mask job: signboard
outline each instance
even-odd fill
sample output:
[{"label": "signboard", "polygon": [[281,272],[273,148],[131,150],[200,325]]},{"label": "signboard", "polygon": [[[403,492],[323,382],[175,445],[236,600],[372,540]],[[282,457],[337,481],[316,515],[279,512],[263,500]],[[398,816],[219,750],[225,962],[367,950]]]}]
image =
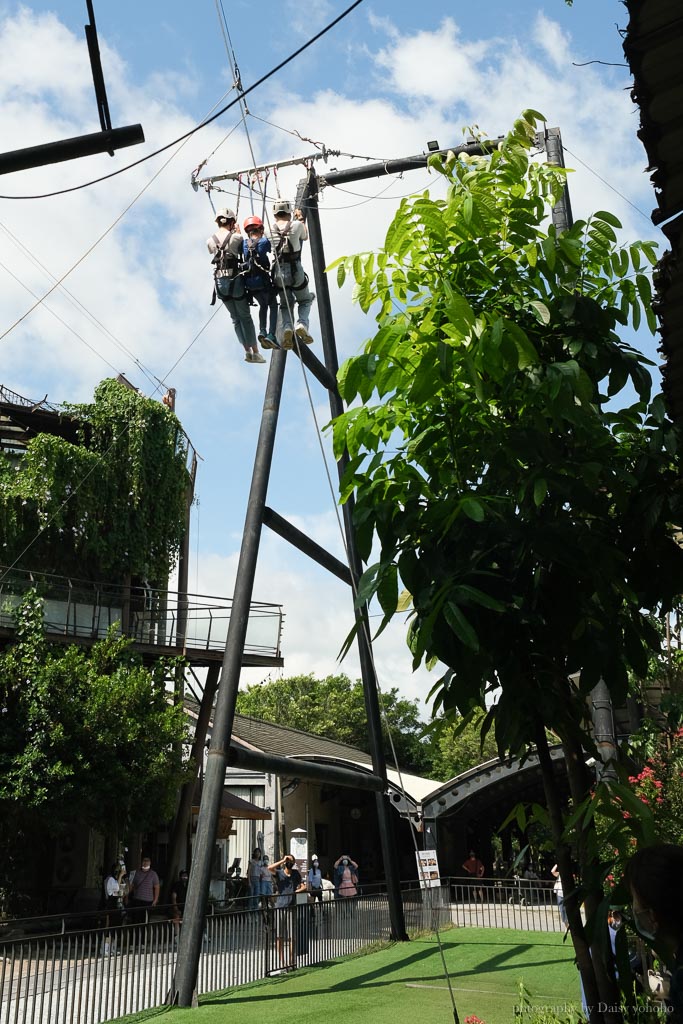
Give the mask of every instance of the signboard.
[{"label": "signboard", "polygon": [[295,859],[297,868],[304,878],[308,868],[308,836],[306,831],[302,829],[295,829],[291,831],[290,844],[290,853]]},{"label": "signboard", "polygon": [[421,888],[440,886],[440,874],[438,864],[437,855],[435,850],[423,850],[416,852],[418,875],[420,882]]}]

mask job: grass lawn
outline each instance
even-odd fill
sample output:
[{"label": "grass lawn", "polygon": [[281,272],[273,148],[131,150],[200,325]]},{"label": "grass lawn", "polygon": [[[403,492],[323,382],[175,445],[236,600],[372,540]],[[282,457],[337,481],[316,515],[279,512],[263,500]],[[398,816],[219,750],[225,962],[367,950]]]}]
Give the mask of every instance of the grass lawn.
[{"label": "grass lawn", "polygon": [[[199,1009],[169,1009],[136,1015],[128,1021],[144,1021],[163,1015],[165,1024],[278,1024],[399,1024],[400,1020],[416,1024],[453,1024],[452,1007],[436,940],[430,936],[259,982],[203,997]],[[460,928],[442,932],[442,942],[461,1023],[472,1013],[488,1024],[513,1024],[513,1008],[517,1001],[517,985],[520,979],[532,994],[534,1005],[579,1006],[579,986],[571,945],[561,935],[501,929]]]}]

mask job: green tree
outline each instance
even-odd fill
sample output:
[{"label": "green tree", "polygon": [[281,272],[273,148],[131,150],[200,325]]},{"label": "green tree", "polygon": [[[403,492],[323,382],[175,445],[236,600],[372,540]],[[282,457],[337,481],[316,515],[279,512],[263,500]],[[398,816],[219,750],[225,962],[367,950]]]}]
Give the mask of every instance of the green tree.
[{"label": "green tree", "polygon": [[[362,682],[358,680],[353,682],[344,674],[317,679],[312,675],[302,675],[249,686],[237,696],[237,713],[305,731],[370,751]],[[420,719],[417,703],[399,697],[395,687],[382,694],[384,750],[389,761],[394,762],[386,730],[388,723],[400,768],[420,774],[431,771],[430,745],[422,739],[424,724]]]},{"label": "green tree", "polygon": [[[354,274],[357,298],[365,312],[376,304],[378,328],[361,353],[339,370],[339,392],[351,407],[333,423],[335,455],[350,454],[341,497],[355,496],[355,522],[361,555],[368,561],[376,537],[380,554],[361,579],[360,601],[376,597],[384,613],[380,630],[396,611],[402,584],[413,599],[408,641],[415,666],[440,660],[451,668],[432,689],[436,712],[465,715],[474,707],[486,708],[486,693],[497,695],[483,722],[493,727],[500,752],[518,753],[535,746],[543,769],[548,815],[565,888],[572,936],[589,1003],[613,1002],[616,994],[598,959],[592,964],[579,908],[581,898],[595,915],[603,892],[591,816],[579,812],[590,788],[582,746],[594,749],[586,728],[586,695],[604,677],[616,704],[626,698],[630,669],[643,676],[650,648],[659,642],[644,609],[668,608],[683,589],[683,553],[673,539],[671,523],[681,522],[679,436],[659,394],[652,399],[648,360],[618,337],[617,328],[645,318],[654,329],[649,278],[644,268],[655,259],[652,243],[616,244],[617,218],[603,211],[559,234],[545,219],[564,184],[564,172],[530,159],[538,115],[528,110],[501,145],[486,157],[432,158],[429,165],[448,185],[444,201],[424,194],[401,203],[381,251],[339,260],[338,279]],[[583,889],[574,892],[571,856],[548,753],[545,726],[563,740],[575,810],[571,834],[580,862]],[[630,381],[636,395],[619,407],[617,399]]]},{"label": "green tree", "polygon": [[42,601],[30,591],[16,611],[16,642],[0,654],[0,811],[5,849],[0,857],[0,886],[11,887],[17,881],[6,873],[16,854],[15,837],[38,826],[53,835],[74,822],[120,838],[125,831],[142,831],[171,816],[177,792],[186,772],[174,751],[187,738],[183,709],[169,701],[164,684],[164,672],[175,668],[158,663],[150,672],[129,652],[130,641],[113,635],[95,644],[89,653],[79,647],[52,647],[45,642],[42,624]]},{"label": "green tree", "polygon": [[482,737],[481,728],[484,713],[480,713],[465,718],[457,715],[450,719],[440,722],[433,735],[431,755],[433,777],[445,781],[469,769],[498,756],[498,749],[493,735],[490,731]]}]

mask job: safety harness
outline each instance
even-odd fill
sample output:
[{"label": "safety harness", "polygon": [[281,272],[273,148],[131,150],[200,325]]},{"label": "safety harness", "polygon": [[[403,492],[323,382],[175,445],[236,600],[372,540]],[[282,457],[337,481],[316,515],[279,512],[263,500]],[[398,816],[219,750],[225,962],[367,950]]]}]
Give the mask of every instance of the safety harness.
[{"label": "safety harness", "polygon": [[[276,230],[279,236],[278,242],[274,252],[274,266],[276,267],[279,262],[294,265],[301,263],[301,250],[294,250],[289,236],[293,222],[290,220],[282,231],[276,224]],[[308,287],[309,280],[308,275],[304,272],[304,282],[298,286],[288,285],[287,287],[296,292],[302,291]]]},{"label": "safety harness", "polygon": [[212,259],[212,263],[214,267],[214,285],[212,297],[210,305],[214,305],[217,299],[216,284],[216,278],[223,277],[233,278],[239,273],[240,263],[238,256],[227,249],[235,232],[231,229],[221,242],[216,234],[212,234],[212,239],[217,247]]}]

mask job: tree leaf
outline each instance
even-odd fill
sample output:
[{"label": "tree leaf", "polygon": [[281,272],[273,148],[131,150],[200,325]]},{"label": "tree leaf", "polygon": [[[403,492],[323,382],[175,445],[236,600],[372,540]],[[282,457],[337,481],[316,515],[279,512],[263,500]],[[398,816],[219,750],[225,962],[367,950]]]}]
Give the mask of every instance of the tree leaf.
[{"label": "tree leaf", "polygon": [[479,650],[479,641],[476,633],[458,606],[451,601],[447,601],[444,606],[444,616],[449,625],[461,641],[467,647],[475,651]]}]

